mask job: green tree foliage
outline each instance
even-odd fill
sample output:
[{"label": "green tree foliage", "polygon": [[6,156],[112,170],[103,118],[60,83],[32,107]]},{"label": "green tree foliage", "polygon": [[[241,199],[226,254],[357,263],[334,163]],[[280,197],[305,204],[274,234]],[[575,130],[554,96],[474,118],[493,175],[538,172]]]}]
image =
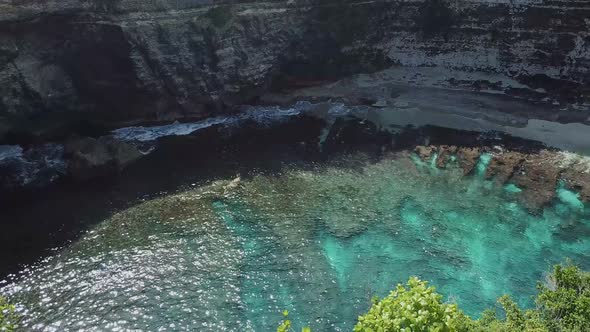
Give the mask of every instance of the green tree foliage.
[{"label": "green tree foliage", "polygon": [[567,265],[556,265],[546,284],[539,283],[535,309],[523,311],[507,296],[503,296],[498,300],[505,313],[505,319],[498,319],[495,312],[486,311],[479,320],[474,322],[474,331],[510,332],[575,332],[590,331],[590,273],[582,271],[577,267],[568,263]]},{"label": "green tree foliage", "polygon": [[510,297],[505,295],[498,299],[498,302],[501,306],[504,312],[505,319],[499,319],[496,312],[491,310],[484,311],[480,319],[475,321],[469,318],[465,325],[468,328],[464,331],[475,332],[548,332],[545,322],[541,318],[537,310],[528,310],[523,312],[518,306]]},{"label": "green tree foliage", "polygon": [[[374,299],[373,304],[368,313],[360,317],[354,329],[355,332],[472,332],[577,332],[590,331],[590,272],[583,272],[578,267],[568,264],[555,266],[546,283],[539,283],[535,309],[523,310],[507,295],[500,297],[497,302],[501,308],[500,312],[491,309],[484,311],[478,320],[473,320],[462,312],[456,304],[442,303],[442,295],[436,293],[435,288],[415,277],[410,278],[406,285],[398,285],[395,290],[382,300]],[[277,332],[290,332],[291,324],[290,320],[284,320]],[[311,332],[308,328],[303,332]],[[285,312],[285,318],[289,313]]]},{"label": "green tree foliage", "polygon": [[414,332],[423,331],[436,331],[440,332],[461,330],[468,318],[458,309],[456,304],[448,304],[442,303],[442,296],[436,292],[434,287],[428,286],[427,282],[412,276],[405,286],[400,284],[384,299],[374,304],[367,314],[359,317],[358,324],[354,327],[354,332],[402,331]]},{"label": "green tree foliage", "polygon": [[6,299],[0,296],[0,331],[7,332],[11,332],[16,331],[20,318],[18,314],[16,313],[16,309],[14,305],[8,303]]},{"label": "green tree foliage", "polygon": [[542,318],[549,323],[548,326],[551,331],[590,331],[590,273],[582,271],[574,265],[569,264],[565,266],[556,266],[548,284],[539,284],[538,289],[539,293],[537,297],[536,302],[539,311]]},{"label": "green tree foliage", "polygon": [[[286,309],[285,311],[283,311],[284,320],[281,323],[277,329],[277,332],[290,332],[291,330],[291,322],[288,318],[289,313],[288,312]],[[302,332],[311,332],[311,329],[308,327],[304,327],[302,330]]]},{"label": "green tree foliage", "polygon": [[277,329],[277,332],[287,332],[291,330],[291,322],[288,318],[288,314],[289,314],[287,310],[286,310],[284,311],[283,312],[284,319],[281,323]]}]

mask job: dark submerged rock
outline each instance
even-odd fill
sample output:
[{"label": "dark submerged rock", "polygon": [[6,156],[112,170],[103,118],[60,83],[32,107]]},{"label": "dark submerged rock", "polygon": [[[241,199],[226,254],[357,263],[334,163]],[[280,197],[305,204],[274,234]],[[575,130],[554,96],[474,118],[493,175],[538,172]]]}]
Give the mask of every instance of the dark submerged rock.
[{"label": "dark submerged rock", "polygon": [[110,137],[102,137],[98,139],[90,138],[82,138],[70,140],[66,143],[64,152],[68,165],[70,175],[79,180],[87,180],[94,177],[114,174],[121,170],[130,163],[140,158],[142,154],[136,147],[128,143],[117,140]]},{"label": "dark submerged rock", "polygon": [[10,147],[16,153],[0,155],[0,196],[6,191],[17,190],[24,188],[38,188],[47,186],[53,183],[67,173],[66,164],[63,158],[63,147],[58,144],[52,144],[50,143],[24,149],[19,146]]}]

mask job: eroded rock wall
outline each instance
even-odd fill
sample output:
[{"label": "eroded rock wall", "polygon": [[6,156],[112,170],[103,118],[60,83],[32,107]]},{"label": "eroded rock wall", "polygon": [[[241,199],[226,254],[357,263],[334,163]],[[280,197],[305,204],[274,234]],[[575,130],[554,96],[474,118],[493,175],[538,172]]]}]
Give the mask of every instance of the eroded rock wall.
[{"label": "eroded rock wall", "polygon": [[590,97],[590,2],[571,0],[447,0],[354,0],[224,1],[202,0],[27,0],[11,1],[1,0],[0,8],[0,140],[15,142],[37,137],[46,138],[104,126],[115,127],[130,123],[205,117],[230,110],[232,105],[253,102],[268,89],[306,85],[355,73],[375,71],[392,65],[411,66],[438,66],[460,70],[502,73],[527,85],[531,89],[517,89],[514,94],[534,99],[536,91],[549,92],[561,103],[587,103]]}]

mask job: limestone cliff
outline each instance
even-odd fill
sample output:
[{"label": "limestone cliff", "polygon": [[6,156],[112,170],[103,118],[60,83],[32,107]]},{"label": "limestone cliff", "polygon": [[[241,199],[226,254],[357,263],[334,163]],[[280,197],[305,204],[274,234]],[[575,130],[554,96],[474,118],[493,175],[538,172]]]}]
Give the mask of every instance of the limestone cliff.
[{"label": "limestone cliff", "polygon": [[460,70],[500,73],[525,84],[528,88],[515,88],[511,94],[524,98],[549,97],[555,103],[587,103],[590,99],[590,2],[583,0],[296,0],[281,1],[143,0],[0,0],[0,143],[70,134],[71,130],[90,131],[95,128],[122,126],[131,123],[205,117],[230,110],[232,105],[253,102],[265,91],[285,87],[307,85],[359,72],[368,72],[394,65],[409,66],[437,66]]}]

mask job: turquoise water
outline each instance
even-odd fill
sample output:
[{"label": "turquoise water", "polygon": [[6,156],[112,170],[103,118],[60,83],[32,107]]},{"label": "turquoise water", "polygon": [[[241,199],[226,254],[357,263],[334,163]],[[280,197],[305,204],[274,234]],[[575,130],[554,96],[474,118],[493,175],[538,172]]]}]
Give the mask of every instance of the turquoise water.
[{"label": "turquoise water", "polygon": [[483,156],[473,177],[463,177],[461,169],[436,170],[431,163],[423,163],[404,155],[387,157],[375,164],[360,153],[339,160],[338,166],[310,165],[304,169],[286,169],[280,174],[257,174],[242,180],[239,186],[229,184],[229,180],[144,202],[114,215],[57,255],[28,270],[17,281],[6,283],[0,292],[21,304],[27,329],[56,331],[136,329],[150,331],[274,331],[281,318],[281,312],[287,308],[296,328],[307,325],[318,331],[350,331],[358,316],[367,310],[374,295],[384,296],[398,283],[416,275],[436,285],[447,301],[457,302],[468,314],[475,316],[483,309],[494,306],[497,297],[510,293],[522,306],[531,306],[537,280],[541,280],[552,265],[569,258],[586,268],[590,268],[590,209],[561,184],[556,190],[556,203],[534,216],[515,202],[521,190],[514,185],[498,186],[483,177],[489,159]]}]

